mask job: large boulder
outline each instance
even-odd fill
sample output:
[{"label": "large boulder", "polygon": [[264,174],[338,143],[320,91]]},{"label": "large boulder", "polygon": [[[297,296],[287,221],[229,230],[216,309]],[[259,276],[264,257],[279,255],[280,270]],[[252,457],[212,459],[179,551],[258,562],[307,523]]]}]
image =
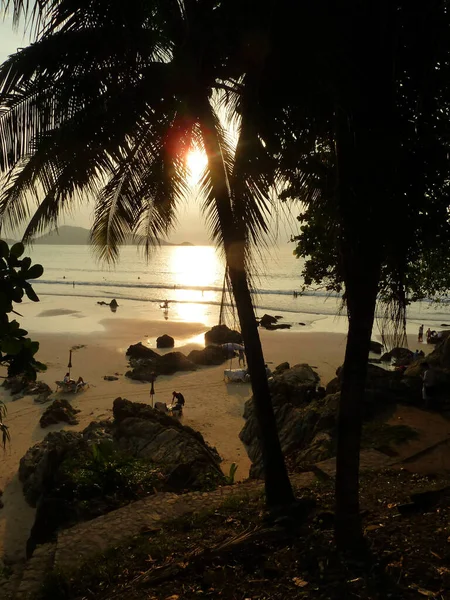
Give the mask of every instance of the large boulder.
[{"label": "large boulder", "polygon": [[196,365],[180,352],[171,352],[164,355],[153,353],[153,356],[148,359],[144,358],[134,359],[130,359],[130,365],[133,369],[126,372],[126,376],[134,380],[147,381],[151,381],[155,376],[162,375],[170,375],[180,371],[193,371],[197,369]]},{"label": "large boulder", "polygon": [[20,398],[29,395],[38,397],[40,402],[44,402],[52,393],[52,389],[45,383],[41,381],[31,381],[23,375],[4,379],[3,386],[5,389],[10,391],[11,395],[16,396],[20,394]]},{"label": "large boulder", "polygon": [[187,358],[193,363],[197,365],[219,365],[223,363],[227,360],[227,354],[221,346],[210,345],[201,350],[193,350],[189,353]]},{"label": "large boulder", "polygon": [[242,338],[242,334],[237,331],[229,329],[225,324],[215,326],[210,330],[205,333],[205,345],[214,344],[221,345],[229,342],[234,343],[242,344],[243,340]]},{"label": "large boulder", "polygon": [[31,555],[36,545],[51,541],[58,529],[99,516],[141,497],[160,491],[180,492],[190,490],[208,490],[226,482],[220,468],[220,458],[216,450],[206,443],[200,433],[147,405],[133,403],[119,397],[113,404],[114,421],[93,422],[82,432],[52,432],[41,442],[32,447],[20,461],[19,476],[27,503],[37,507],[36,518],[27,545],[27,556]]},{"label": "large boulder", "polygon": [[371,339],[369,348],[370,352],[377,354],[381,354],[384,346],[383,345],[382,343],[376,341],[372,341]]},{"label": "large boulder", "polygon": [[266,328],[271,325],[275,325],[277,322],[277,317],[269,315],[270,314],[265,314],[260,318],[259,322],[260,326]]},{"label": "large boulder", "polygon": [[45,437],[43,441],[31,447],[21,459],[19,465],[19,478],[23,485],[23,492],[26,500],[31,506],[35,507],[39,497],[44,493],[45,485],[49,481],[61,462],[68,453],[75,455],[83,444],[83,436],[80,432],[62,431],[59,432],[51,432]]},{"label": "large boulder", "polygon": [[197,489],[202,488],[204,482],[208,480],[224,483],[224,478],[219,466],[220,458],[215,448],[210,447],[204,440],[201,434],[188,427],[183,425],[177,420],[145,404],[133,403],[119,397],[113,403],[113,412],[115,428],[115,439],[121,450],[138,458],[146,459],[156,465],[160,465],[169,476],[183,465],[183,478],[178,470],[176,479],[181,487],[174,489],[174,478],[168,486],[174,491],[181,491],[185,489]]},{"label": "large boulder", "polygon": [[[420,388],[418,389],[416,385],[404,378],[403,374],[399,371],[388,370],[373,364],[368,364],[367,375],[365,389],[365,408],[367,416],[374,415],[385,408],[389,404],[402,403],[416,405],[421,402]],[[341,388],[342,367],[339,367],[336,372],[337,377],[329,382],[326,388],[327,395],[339,392]]]},{"label": "large boulder", "polygon": [[149,348],[145,346],[140,342],[129,346],[125,354],[132,359],[152,359],[161,356]]},{"label": "large boulder", "polygon": [[157,348],[173,348],[175,343],[174,338],[166,334],[164,334],[156,339],[156,344]]},{"label": "large boulder", "polygon": [[397,347],[385,353],[381,357],[381,362],[390,362],[394,359],[396,366],[403,366],[411,364],[413,360],[413,353],[410,349]]},{"label": "large boulder", "polygon": [[[319,381],[317,373],[307,365],[297,365],[291,369],[284,369],[284,364],[280,370],[275,370],[273,379],[269,381],[273,406],[282,450],[285,456],[295,456],[295,464],[306,466],[334,455],[336,442],[336,427],[340,395],[340,386],[341,368],[337,372],[337,377],[327,387],[327,395],[323,397],[317,388]],[[402,401],[413,404],[420,402],[420,389],[408,384],[400,372],[390,371],[369,364],[366,391],[362,410],[364,420],[370,420],[385,412],[389,406]],[[259,439],[259,430],[254,408],[253,398],[245,403],[244,414],[245,424],[239,435],[245,445],[252,464],[250,477],[263,477],[263,468]]]},{"label": "large boulder", "polygon": [[63,422],[72,425],[78,424],[78,421],[75,415],[81,411],[73,408],[67,400],[63,399],[56,399],[43,413],[39,421],[41,428],[45,428],[53,424],[57,424]]}]

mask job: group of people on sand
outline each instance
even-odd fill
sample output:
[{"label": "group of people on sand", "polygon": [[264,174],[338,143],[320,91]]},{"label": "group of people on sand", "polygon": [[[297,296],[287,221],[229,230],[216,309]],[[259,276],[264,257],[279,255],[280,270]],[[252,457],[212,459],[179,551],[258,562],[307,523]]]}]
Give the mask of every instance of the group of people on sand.
[{"label": "group of people on sand", "polygon": [[[426,340],[428,344],[432,338],[438,338],[438,339],[442,337],[442,332],[437,332],[428,328],[426,332]],[[421,343],[423,342],[424,325],[423,324],[419,326],[418,337],[418,342]]]}]

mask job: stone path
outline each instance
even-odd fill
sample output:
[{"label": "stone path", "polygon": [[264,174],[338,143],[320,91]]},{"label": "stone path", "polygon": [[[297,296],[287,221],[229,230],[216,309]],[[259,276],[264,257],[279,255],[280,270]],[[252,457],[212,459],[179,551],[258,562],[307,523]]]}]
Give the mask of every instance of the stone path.
[{"label": "stone path", "polygon": [[[195,492],[179,495],[168,493],[156,494],[130,504],[90,521],[82,523],[60,532],[56,543],[38,546],[32,557],[26,564],[19,587],[13,596],[17,600],[24,600],[39,588],[45,573],[53,567],[58,570],[72,570],[87,560],[96,556],[113,547],[117,546],[143,531],[157,527],[162,523],[187,514],[211,510],[219,506],[229,497],[240,497],[255,496],[263,492],[263,481],[256,480],[230,486],[225,486],[211,492]],[[307,472],[290,477],[295,488],[307,488],[317,480],[313,473]]]}]

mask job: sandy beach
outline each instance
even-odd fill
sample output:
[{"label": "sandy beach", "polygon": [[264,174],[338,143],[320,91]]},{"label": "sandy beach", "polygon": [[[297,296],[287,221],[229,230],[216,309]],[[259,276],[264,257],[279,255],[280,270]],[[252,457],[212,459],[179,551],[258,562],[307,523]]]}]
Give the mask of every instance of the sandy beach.
[{"label": "sandy beach", "polygon": [[[128,345],[141,341],[154,349],[157,337],[165,333],[175,337],[175,349],[187,354],[190,350],[204,346],[204,333],[210,327],[203,323],[188,323],[180,321],[146,320],[144,313],[137,308],[112,314],[108,307],[97,306],[91,299],[81,298],[42,297],[40,304],[23,304],[21,323],[40,344],[39,358],[49,369],[38,376],[55,390],[55,380],[62,379],[67,370],[69,349],[73,348],[71,375],[76,378],[80,375],[90,384],[89,389],[78,395],[65,395],[79,412],[79,425],[70,427],[57,425],[41,430],[39,419],[46,406],[37,404],[28,396],[13,402],[8,393],[0,392],[8,410],[6,422],[10,428],[11,442],[0,460],[0,487],[3,491],[4,508],[0,512],[0,554],[13,561],[24,556],[24,544],[34,518],[34,510],[26,505],[17,476],[19,461],[29,447],[43,439],[47,433],[67,428],[82,431],[91,421],[111,417],[113,399],[121,396],[137,402],[149,402],[149,384],[128,379],[124,376],[129,367],[125,354]],[[170,402],[173,389],[182,392],[187,400],[183,422],[200,431],[208,442],[216,447],[223,458],[223,470],[227,473],[232,462],[238,463],[237,479],[244,479],[248,476],[249,462],[246,452],[238,436],[243,424],[243,405],[252,393],[248,384],[226,384],[223,379],[223,370],[226,365],[215,367],[202,367],[194,372],[158,377],[155,387],[155,401]],[[343,360],[346,336],[341,333],[326,333],[309,329],[302,331],[260,331],[267,363],[272,367],[284,361],[294,364],[307,362],[318,370],[323,383],[330,380]],[[119,381],[104,381],[103,376],[117,374]]]}]

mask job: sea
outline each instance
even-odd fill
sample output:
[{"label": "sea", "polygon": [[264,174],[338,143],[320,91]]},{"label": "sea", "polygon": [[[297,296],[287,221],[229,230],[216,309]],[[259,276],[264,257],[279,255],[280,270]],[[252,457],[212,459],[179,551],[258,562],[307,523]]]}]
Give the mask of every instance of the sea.
[{"label": "sea", "polygon": [[[168,318],[190,322],[203,322],[208,325],[217,324],[222,305],[224,321],[232,324],[237,317],[229,294],[224,291],[224,260],[220,252],[212,246],[162,246],[154,250],[147,259],[141,247],[126,246],[121,249],[119,260],[113,266],[98,260],[90,246],[74,245],[36,245],[26,251],[33,261],[43,264],[45,274],[33,284],[38,295],[82,297],[108,302],[115,297],[119,305],[132,303],[144,314],[148,312],[149,318]],[[254,290],[254,303],[257,317],[266,313],[283,316],[283,322],[290,323],[293,330],[323,323],[325,330],[345,330],[346,314],[339,296],[322,289],[303,290],[302,270],[303,262],[293,256],[293,243],[265,249],[254,256],[251,277]],[[412,333],[421,323],[436,330],[450,321],[450,304],[444,303],[423,302],[411,304],[408,310],[408,328]],[[166,312],[162,306],[167,301],[170,309]]]}]

